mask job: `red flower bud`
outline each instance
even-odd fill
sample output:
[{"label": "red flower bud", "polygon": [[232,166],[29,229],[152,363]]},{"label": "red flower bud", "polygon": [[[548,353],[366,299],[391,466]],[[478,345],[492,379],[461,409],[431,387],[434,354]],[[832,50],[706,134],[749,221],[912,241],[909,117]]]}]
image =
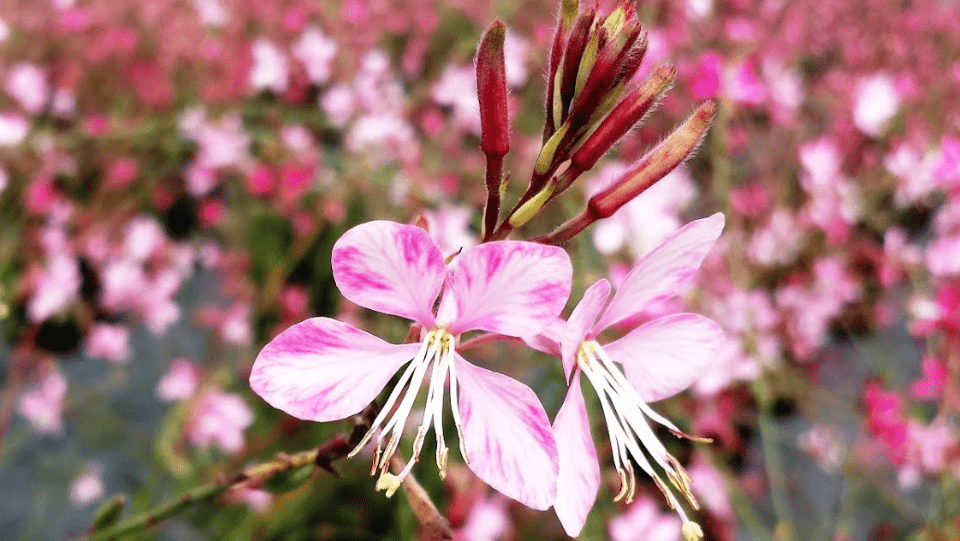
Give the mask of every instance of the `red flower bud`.
[{"label": "red flower bud", "polygon": [[591,169],[606,152],[650,111],[662,95],[672,84],[676,75],[676,68],[668,65],[660,68],[639,87],[626,96],[606,117],[596,130],[588,136],[571,157],[572,165],[582,172]]},{"label": "red flower bud", "polygon": [[691,156],[699,145],[708,129],[715,114],[717,105],[712,99],[701,105],[691,117],[633,166],[618,180],[606,189],[596,194],[589,200],[587,212],[594,220],[609,217],[621,207],[661,179]]},{"label": "red flower bud", "polygon": [[504,58],[505,27],[501,21],[496,21],[488,29],[481,40],[477,54],[477,82],[481,124],[481,148],[486,155],[503,156],[509,151],[509,134],[507,100],[507,91]]}]

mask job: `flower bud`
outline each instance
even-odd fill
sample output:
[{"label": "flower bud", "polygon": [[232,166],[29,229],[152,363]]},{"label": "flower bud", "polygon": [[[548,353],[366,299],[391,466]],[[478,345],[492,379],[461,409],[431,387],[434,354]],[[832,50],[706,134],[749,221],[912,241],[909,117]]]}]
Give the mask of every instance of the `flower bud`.
[{"label": "flower bud", "polygon": [[481,148],[486,155],[504,156],[509,150],[509,134],[507,100],[507,91],[504,56],[505,28],[502,22],[496,21],[488,28],[481,41],[478,49],[476,66],[481,125]]},{"label": "flower bud", "polygon": [[101,505],[96,512],[93,524],[91,528],[91,532],[95,532],[109,528],[118,522],[122,514],[123,509],[125,505],[125,498],[121,495],[117,495]]},{"label": "flower bud", "polygon": [[589,200],[587,212],[595,219],[602,219],[610,216],[628,202],[665,176],[693,154],[708,129],[716,111],[717,103],[711,100],[701,105],[690,118],[626,172],[622,177],[606,189],[596,194]]},{"label": "flower bud", "polygon": [[267,491],[277,494],[289,492],[301,486],[307,481],[314,471],[314,464],[308,464],[300,467],[284,471],[280,471],[265,481],[262,486]]},{"label": "flower bud", "polygon": [[572,165],[581,172],[591,169],[602,156],[652,109],[662,95],[672,84],[676,75],[676,68],[668,65],[660,68],[639,87],[626,96],[604,119],[597,129],[590,134],[573,154],[571,158]]}]

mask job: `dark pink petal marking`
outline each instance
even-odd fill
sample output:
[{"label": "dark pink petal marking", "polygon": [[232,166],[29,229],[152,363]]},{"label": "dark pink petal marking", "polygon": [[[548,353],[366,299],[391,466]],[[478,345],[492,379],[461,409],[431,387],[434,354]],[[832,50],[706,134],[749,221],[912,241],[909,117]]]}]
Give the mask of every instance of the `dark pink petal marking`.
[{"label": "dark pink petal marking", "polygon": [[333,274],[337,285],[344,297],[357,304],[373,310],[409,318],[429,327],[434,323],[432,308],[442,286],[445,275],[445,267],[442,253],[427,233],[420,228],[386,221],[374,221],[359,225],[347,231],[335,244],[332,255]]},{"label": "dark pink petal marking", "polygon": [[458,355],[455,361],[460,392],[458,404],[462,421],[464,444],[469,466],[480,479],[507,496],[535,509],[546,509],[553,504],[556,496],[558,464],[556,443],[546,414],[533,391],[521,383],[508,377],[470,364]]},{"label": "dark pink petal marking", "polygon": [[443,304],[451,305],[441,310],[445,315],[449,312],[450,321],[444,321],[455,335],[470,330],[483,330],[518,337],[535,335],[552,322],[562,309],[569,295],[572,275],[571,263],[566,253],[560,248],[519,241],[500,241],[481,245],[464,252],[451,264],[448,275],[448,291]]},{"label": "dark pink petal marking", "polygon": [[290,327],[265,346],[254,363],[250,378],[251,388],[272,406],[301,419],[316,421],[328,421],[342,419],[359,412],[375,398],[400,367],[415,356],[420,346],[416,344],[394,345],[339,321],[327,318],[312,318]]}]

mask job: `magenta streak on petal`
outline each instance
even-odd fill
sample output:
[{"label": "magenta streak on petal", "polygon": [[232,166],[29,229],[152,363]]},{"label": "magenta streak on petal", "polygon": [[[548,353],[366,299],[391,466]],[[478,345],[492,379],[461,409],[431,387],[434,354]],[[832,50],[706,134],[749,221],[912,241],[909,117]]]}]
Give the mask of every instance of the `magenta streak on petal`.
[{"label": "magenta streak on petal", "polygon": [[524,385],[508,377],[471,365],[458,357],[458,378],[461,382],[459,404],[469,465],[478,476],[497,490],[533,508],[544,509],[552,505],[556,494],[556,444],[545,414],[534,393]]},{"label": "magenta streak on petal", "polygon": [[420,266],[422,260],[427,255],[423,253],[423,247],[418,237],[412,234],[413,230],[403,228],[395,230],[395,238],[398,244],[402,247],[401,252],[405,261],[412,269]]},{"label": "magenta streak on petal", "polygon": [[369,269],[365,268],[362,264],[358,264],[362,259],[360,250],[355,247],[346,247],[335,251],[333,255],[333,265],[341,267],[347,271],[343,273],[343,280],[348,287],[356,289],[373,289],[386,291],[393,288],[392,284],[388,283],[383,277],[371,273]]}]

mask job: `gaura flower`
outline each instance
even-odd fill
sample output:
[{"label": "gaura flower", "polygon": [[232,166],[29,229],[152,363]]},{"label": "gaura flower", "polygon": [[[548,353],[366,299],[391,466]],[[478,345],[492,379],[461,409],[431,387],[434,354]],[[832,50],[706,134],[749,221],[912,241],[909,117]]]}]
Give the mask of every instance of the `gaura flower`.
[{"label": "gaura flower", "polygon": [[[556,498],[557,458],[556,445],[546,413],[532,390],[513,379],[469,363],[455,351],[462,333],[477,330],[513,337],[533,337],[556,319],[569,296],[572,270],[569,258],[560,248],[519,241],[490,242],[464,251],[446,266],[440,249],[422,228],[376,220],[350,229],[336,243],[331,257],[336,286],[347,299],[365,308],[410,319],[423,326],[419,343],[391,344],[342,322],[324,317],[309,319],[287,329],[265,346],[254,363],[250,386],[270,404],[300,419],[331,422],[357,413],[375,399],[401,366],[407,366],[353,456],[377,434],[373,471],[380,470],[377,486],[391,496],[416,462],[429,429],[433,427],[437,443],[436,461],[443,477],[448,453],[441,424],[445,382],[449,381],[450,406],[464,460],[480,479],[504,494],[535,509],[547,509]],[[396,450],[419,389],[429,372],[430,380],[422,421],[415,439],[410,460],[398,475],[389,472],[389,461]],[[433,306],[443,291],[436,313]]]},{"label": "gaura flower", "polygon": [[635,464],[651,477],[683,521],[682,532],[687,539],[698,539],[702,534],[699,526],[688,519],[672,489],[663,480],[660,471],[694,508],[699,507],[690,489],[690,478],[675,458],[668,453],[651,428],[649,419],[666,427],[676,435],[691,438],[647,405],[668,397],[690,386],[707,368],[724,335],[718,326],[706,317],[690,313],[668,315],[644,323],[617,340],[601,346],[596,337],[606,329],[639,313],[647,306],[675,296],[692,278],[722,230],[724,219],[720,213],[685,226],[659,244],[635,265],[609,303],[611,285],[602,279],[590,286],[566,322],[560,320],[528,343],[535,348],[560,357],[571,386],[553,424],[559,457],[558,494],[554,509],[568,534],[575,537],[581,530],[600,486],[600,472],[581,386],[581,373],[590,382],[599,398],[609,434],[615,467],[621,478],[621,490],[614,500],[633,500],[636,483]]}]

